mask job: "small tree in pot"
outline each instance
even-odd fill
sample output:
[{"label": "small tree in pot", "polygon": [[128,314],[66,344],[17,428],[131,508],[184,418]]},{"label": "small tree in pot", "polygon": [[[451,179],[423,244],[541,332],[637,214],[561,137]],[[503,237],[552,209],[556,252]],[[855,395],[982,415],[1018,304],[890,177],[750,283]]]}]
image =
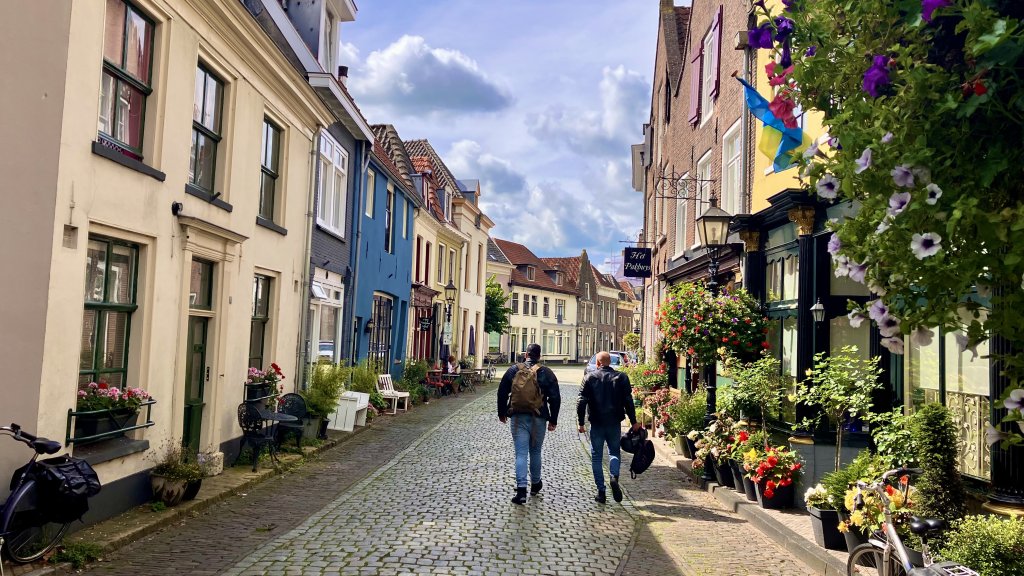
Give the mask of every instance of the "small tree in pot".
[{"label": "small tree in pot", "polygon": [[344,386],[346,368],[341,366],[327,363],[315,366],[310,375],[308,388],[300,393],[306,403],[306,408],[310,419],[308,423],[314,428],[306,432],[309,437],[323,438],[326,434],[327,416],[331,414],[337,409]]}]

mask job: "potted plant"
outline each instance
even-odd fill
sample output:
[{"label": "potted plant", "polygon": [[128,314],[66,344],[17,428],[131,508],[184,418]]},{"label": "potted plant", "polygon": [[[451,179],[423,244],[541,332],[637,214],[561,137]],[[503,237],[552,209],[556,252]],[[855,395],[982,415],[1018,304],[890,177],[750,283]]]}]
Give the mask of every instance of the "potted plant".
[{"label": "potted plant", "polygon": [[752,481],[746,477],[746,469],[744,465],[744,454],[753,449],[756,455],[758,450],[763,450],[767,444],[767,433],[763,430],[755,431],[741,430],[736,434],[736,439],[730,450],[730,467],[733,477],[736,491],[745,494],[749,501],[756,501],[756,490]]},{"label": "potted plant", "polygon": [[201,481],[204,475],[204,468],[199,464],[195,455],[190,453],[188,449],[179,444],[175,443],[167,447],[163,455],[156,465],[150,472],[152,490],[154,497],[169,507],[177,505],[184,499],[189,482]]},{"label": "potted plant", "polygon": [[666,433],[664,426],[669,422],[670,418],[669,409],[679,401],[666,386],[665,388],[660,388],[654,393],[644,398],[643,403],[643,407],[652,416],[652,430],[657,430],[658,437],[664,437]]},{"label": "potted plant", "polygon": [[403,375],[397,386],[404,391],[410,392],[410,397],[423,403],[429,403],[429,394],[424,382],[427,376],[428,366],[426,362],[422,360],[418,360],[408,359],[405,364]]},{"label": "potted plant", "polygon": [[816,543],[823,548],[835,550],[846,550],[846,542],[838,527],[840,520],[839,514],[835,507],[839,504],[822,484],[819,483],[805,491],[804,502],[811,518],[812,528]]},{"label": "potted plant", "polygon": [[778,509],[792,507],[794,492],[793,484],[798,478],[801,472],[802,465],[797,454],[785,446],[768,446],[764,453],[756,455],[756,459],[751,458],[754,464],[753,469],[746,472],[754,483],[759,505],[766,509]]},{"label": "potted plant", "polygon": [[693,463],[694,470],[707,466],[712,466],[718,485],[734,488],[732,473],[729,466],[729,447],[733,433],[734,421],[726,415],[718,413],[715,418],[701,434],[696,443],[697,450]]},{"label": "potted plant", "polygon": [[276,408],[276,397],[283,391],[279,381],[286,379],[279,366],[275,363],[271,363],[271,367],[265,370],[261,370],[254,367],[249,368],[247,374],[247,378],[244,384],[245,390],[244,400],[249,401],[267,398],[275,403],[272,407]]},{"label": "potted plant", "polygon": [[102,382],[91,382],[78,390],[77,397],[75,423],[75,438],[86,438],[107,433],[107,438],[124,434],[122,430],[136,425],[139,411],[143,403],[152,399],[151,395],[142,389],[129,387],[122,389]]},{"label": "potted plant", "polygon": [[[821,483],[828,493],[831,501],[835,503],[840,523],[848,519],[853,511],[847,507],[845,498],[847,490],[858,481],[870,482],[878,478],[888,469],[882,458],[868,450],[860,452],[850,463],[836,471],[830,472],[823,476]],[[845,539],[847,551],[851,552],[858,545],[867,542],[867,534],[857,529],[851,529],[851,524],[847,523],[843,526],[836,525]]]},{"label": "potted plant", "polygon": [[700,430],[704,427],[706,413],[707,391],[702,387],[681,399],[676,411],[678,418],[677,426],[683,436],[692,459],[697,451],[695,443]]},{"label": "potted plant", "polygon": [[956,431],[948,408],[938,404],[926,404],[918,409],[913,415],[911,423],[911,431],[917,451],[917,460],[923,472],[915,483],[920,495],[914,511],[923,517],[942,518],[951,524],[965,514],[966,492],[957,467],[958,453]]},{"label": "potted plant", "polygon": [[733,354],[742,357],[754,357],[769,344],[764,340],[765,322],[758,301],[744,289],[724,290],[716,297],[703,283],[685,283],[672,286],[668,296],[659,308],[655,322],[663,336],[664,345],[693,358],[702,366],[720,360],[725,355]]},{"label": "potted plant", "polygon": [[727,368],[734,382],[732,389],[735,404],[740,407],[746,420],[752,423],[755,419],[762,423],[766,422],[768,417],[779,412],[784,391],[789,387],[788,377],[782,375],[780,361],[766,351],[762,351],[760,358],[753,362],[744,362],[735,357],[731,357],[726,361]]},{"label": "potted plant", "polygon": [[222,460],[223,456],[209,452],[201,452],[195,455],[196,462],[200,469],[201,477],[197,479],[191,480],[187,483],[183,499],[185,501],[189,501],[195,499],[200,491],[203,479],[215,475],[223,465]]},{"label": "potted plant", "polygon": [[306,428],[303,432],[305,437],[314,438],[325,438],[328,416],[337,410],[347,373],[349,369],[343,366],[326,363],[313,367],[307,388],[299,392],[305,401],[308,416],[305,423]]},{"label": "potted plant", "polygon": [[[878,495],[872,491],[863,490],[855,485],[846,491],[844,498],[844,505],[850,512],[849,516],[840,522],[839,527],[840,532],[847,533],[856,528],[863,534],[871,535],[880,530],[885,520],[883,504]],[[917,494],[915,488],[910,485],[908,475],[895,479],[895,485],[886,485],[886,492],[895,527],[904,543],[911,541],[908,527]],[[906,545],[912,563],[919,566],[924,562],[919,552]]]}]

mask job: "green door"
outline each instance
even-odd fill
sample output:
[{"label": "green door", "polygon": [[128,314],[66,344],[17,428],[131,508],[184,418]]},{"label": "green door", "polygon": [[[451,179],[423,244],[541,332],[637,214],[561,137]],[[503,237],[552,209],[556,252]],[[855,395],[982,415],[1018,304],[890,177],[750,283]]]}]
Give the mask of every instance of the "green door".
[{"label": "green door", "polygon": [[205,317],[189,316],[189,323],[187,349],[184,416],[183,444],[193,453],[199,450],[201,435],[205,385],[209,378],[209,372],[206,362],[207,331],[209,319]]}]

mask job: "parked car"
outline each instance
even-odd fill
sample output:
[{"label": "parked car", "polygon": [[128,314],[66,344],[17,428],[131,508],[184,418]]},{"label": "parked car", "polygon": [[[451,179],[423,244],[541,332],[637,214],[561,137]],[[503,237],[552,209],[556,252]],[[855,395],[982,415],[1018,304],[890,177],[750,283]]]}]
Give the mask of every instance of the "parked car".
[{"label": "parked car", "polygon": [[334,359],[334,341],[320,341],[319,344],[318,356],[333,361]]},{"label": "parked car", "polygon": [[[611,360],[610,366],[614,369],[619,368],[625,365],[622,358],[619,353],[609,352]],[[598,369],[596,358],[596,353],[589,361],[585,367],[583,376],[585,379],[587,375]]]},{"label": "parked car", "polygon": [[612,354],[616,354],[620,355],[627,366],[636,364],[636,358],[633,352],[625,351],[613,350],[609,352]]}]

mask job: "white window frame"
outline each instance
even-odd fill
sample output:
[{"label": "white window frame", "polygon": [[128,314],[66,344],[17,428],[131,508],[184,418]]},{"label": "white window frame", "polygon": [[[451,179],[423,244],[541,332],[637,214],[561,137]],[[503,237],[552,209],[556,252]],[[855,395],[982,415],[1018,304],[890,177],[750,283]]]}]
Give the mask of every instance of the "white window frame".
[{"label": "white window frame", "polygon": [[347,198],[349,157],[347,152],[332,138],[326,133],[321,133],[320,160],[321,168],[317,216],[317,224],[321,227],[342,238],[346,237],[344,231],[347,214]]},{"label": "white window frame", "polygon": [[713,30],[709,30],[702,41],[701,76],[701,83],[700,98],[701,108],[700,112],[701,116],[700,125],[704,126],[714,113],[714,100],[711,93],[713,87],[715,70],[712,69],[712,60],[711,55],[714,48],[714,38]]},{"label": "white window frame", "polygon": [[372,169],[368,169],[367,172],[366,197],[365,208],[365,217],[374,218],[375,200],[375,173]]},{"label": "white window frame", "polygon": [[444,263],[447,253],[447,249],[446,245],[442,243],[438,243],[438,248],[437,252],[438,256],[437,263],[437,284],[442,285],[446,285],[443,276],[445,268]]},{"label": "white window frame", "polygon": [[[697,192],[696,196],[698,200],[697,207],[697,212],[702,212],[708,205],[712,188],[711,180],[712,158],[712,152],[710,149],[698,160],[696,172],[697,172]],[[700,240],[695,234],[693,249],[699,248]]]},{"label": "white window frame", "polygon": [[529,281],[534,281],[535,279],[535,267],[531,266],[527,266],[526,269],[526,276]]},{"label": "white window frame", "polygon": [[[741,212],[742,208],[742,148],[740,140],[740,122],[736,121],[726,132],[722,140],[722,180],[720,208],[731,214],[737,214]],[[734,145],[735,150],[730,154],[730,144]]]},{"label": "white window frame", "polygon": [[[688,228],[689,228],[687,220],[689,198],[677,198],[675,208],[676,212],[675,216],[676,220],[675,231],[675,242],[676,258],[685,252]],[[686,172],[678,181],[677,186],[687,186],[690,178],[690,173]]]},{"label": "white window frame", "polygon": [[456,261],[457,254],[455,248],[449,248],[449,260],[448,264],[449,279],[451,279],[454,285],[454,280],[457,276]]},{"label": "white window frame", "polygon": [[403,213],[402,236],[403,240],[408,238],[409,207],[409,203],[407,199],[403,197],[402,199]]}]

